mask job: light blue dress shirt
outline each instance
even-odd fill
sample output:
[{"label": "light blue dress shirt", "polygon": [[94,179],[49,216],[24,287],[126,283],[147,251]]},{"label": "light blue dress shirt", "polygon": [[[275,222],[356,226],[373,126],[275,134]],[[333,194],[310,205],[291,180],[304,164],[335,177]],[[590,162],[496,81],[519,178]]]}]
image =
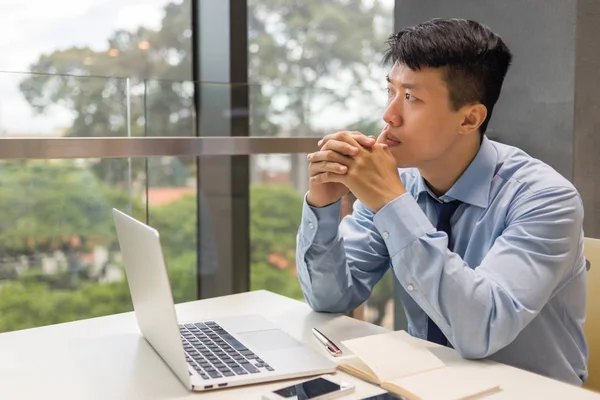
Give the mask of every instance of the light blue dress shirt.
[{"label": "light blue dress shirt", "polygon": [[[353,214],[339,222],[340,202],[321,208],[312,208],[304,201],[302,221],[297,235],[297,261],[298,275],[306,300],[314,310],[328,312],[348,312],[367,300],[374,286],[390,267],[401,285],[400,296],[407,316],[409,333],[423,339],[427,338],[427,315],[436,323],[454,348],[465,358],[487,358],[579,385],[587,376],[587,346],[583,331],[586,309],[586,271],[583,253],[583,206],[580,196],[572,184],[547,165],[516,148],[484,138],[478,153],[468,168],[449,191],[438,199],[433,195],[416,169],[400,169],[399,173],[408,193],[397,198],[375,213],[359,201],[355,202]],[[453,253],[447,247],[447,234],[435,230],[437,219],[435,201],[462,201],[451,219]]]}]

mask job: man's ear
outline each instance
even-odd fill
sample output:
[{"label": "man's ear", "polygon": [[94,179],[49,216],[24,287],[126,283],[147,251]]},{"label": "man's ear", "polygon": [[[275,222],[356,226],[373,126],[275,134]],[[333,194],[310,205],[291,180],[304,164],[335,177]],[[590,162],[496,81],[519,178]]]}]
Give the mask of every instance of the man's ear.
[{"label": "man's ear", "polygon": [[469,134],[477,130],[485,120],[487,116],[487,108],[483,104],[479,103],[464,105],[460,113],[464,116],[461,124],[459,128],[459,134]]}]

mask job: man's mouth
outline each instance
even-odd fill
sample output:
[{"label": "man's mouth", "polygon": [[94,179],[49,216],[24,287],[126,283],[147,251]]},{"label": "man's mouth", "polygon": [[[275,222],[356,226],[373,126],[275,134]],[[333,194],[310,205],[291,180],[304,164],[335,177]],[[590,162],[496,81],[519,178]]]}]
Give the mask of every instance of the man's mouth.
[{"label": "man's mouth", "polygon": [[401,141],[387,133],[386,136],[385,141],[388,146],[391,147],[397,146],[401,144]]}]

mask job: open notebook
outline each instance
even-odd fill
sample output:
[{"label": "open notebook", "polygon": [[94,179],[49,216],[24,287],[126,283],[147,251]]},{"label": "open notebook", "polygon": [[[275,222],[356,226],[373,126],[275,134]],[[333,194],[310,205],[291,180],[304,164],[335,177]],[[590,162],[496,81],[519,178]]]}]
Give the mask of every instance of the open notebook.
[{"label": "open notebook", "polygon": [[379,385],[384,389],[412,400],[455,400],[478,399],[500,390],[499,386],[493,382],[477,361],[467,361],[446,365],[425,346],[424,341],[414,338],[404,331],[396,331],[387,333],[369,336],[341,342],[355,355],[339,360],[338,368],[362,379]]}]

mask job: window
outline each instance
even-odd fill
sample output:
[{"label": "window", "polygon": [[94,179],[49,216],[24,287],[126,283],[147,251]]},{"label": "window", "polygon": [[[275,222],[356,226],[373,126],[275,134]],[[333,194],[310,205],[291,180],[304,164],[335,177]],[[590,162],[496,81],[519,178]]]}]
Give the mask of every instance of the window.
[{"label": "window", "polygon": [[[195,158],[154,157],[142,158],[0,161],[0,201],[5,215],[0,226],[0,332],[132,310],[110,210],[117,207],[144,221],[149,213],[150,220],[163,232],[166,256],[176,302],[196,299],[196,233],[195,217],[196,211]],[[0,59],[0,90],[0,135],[4,138],[30,138],[160,136],[195,136],[191,84],[192,34],[191,1],[141,0],[60,0],[50,3],[40,0],[24,2],[10,0],[3,4],[0,51],[11,56]],[[181,241],[177,240],[184,231],[187,236]]]},{"label": "window", "polygon": [[[248,0],[248,27],[251,135],[284,137],[321,136],[341,130],[357,130],[367,134],[377,135],[383,127],[381,119],[385,102],[385,78],[387,71],[381,63],[381,55],[393,24],[393,1],[373,1],[351,0],[285,2],[272,0]],[[267,216],[279,222],[267,230],[251,225],[251,289],[263,288],[292,297],[302,299],[295,269],[295,238],[300,221],[303,197],[308,188],[306,153],[289,155],[257,155],[251,161],[251,219],[254,225]],[[387,289],[390,281],[375,288],[374,300],[366,303],[365,317],[380,322],[384,320],[383,312],[393,315],[392,291]],[[267,239],[267,232],[278,232]]]}]

